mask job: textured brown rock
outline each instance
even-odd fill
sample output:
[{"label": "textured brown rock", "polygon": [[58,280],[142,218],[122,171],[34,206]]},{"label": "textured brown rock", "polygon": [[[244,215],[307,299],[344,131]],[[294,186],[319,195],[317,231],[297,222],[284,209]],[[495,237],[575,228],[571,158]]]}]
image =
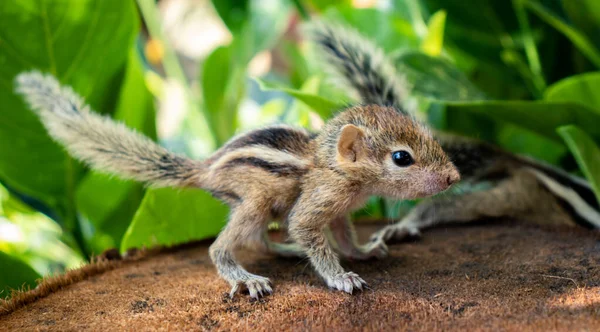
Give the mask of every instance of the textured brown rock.
[{"label": "textured brown rock", "polygon": [[[0,315],[0,330],[149,330],[156,329],[179,330],[234,330],[247,329],[270,330],[324,330],[486,330],[600,330],[600,237],[595,233],[581,229],[553,229],[506,223],[442,228],[426,232],[422,240],[390,245],[391,257],[381,261],[344,263],[347,268],[360,274],[372,288],[352,296],[328,290],[315,275],[306,261],[290,259],[285,260],[251,253],[241,253],[241,259],[250,271],[270,277],[275,286],[275,295],[253,302],[241,294],[233,300],[227,299],[228,285],[217,277],[207,255],[207,242],[157,253],[148,253],[143,258],[105,263],[110,269],[63,287],[56,287],[47,295],[10,312]],[[363,238],[376,228],[372,226],[361,226],[360,231]]]}]

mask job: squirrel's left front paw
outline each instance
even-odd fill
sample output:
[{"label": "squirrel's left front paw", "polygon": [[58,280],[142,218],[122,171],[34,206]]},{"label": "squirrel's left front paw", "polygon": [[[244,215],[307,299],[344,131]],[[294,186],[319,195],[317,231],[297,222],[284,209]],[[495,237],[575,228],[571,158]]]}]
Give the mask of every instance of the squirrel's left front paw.
[{"label": "squirrel's left front paw", "polygon": [[387,226],[371,235],[370,240],[371,243],[387,242],[391,240],[402,240],[408,237],[419,237],[421,233],[417,227],[411,224],[405,223],[400,223]]},{"label": "squirrel's left front paw", "polygon": [[357,251],[358,251],[352,258],[359,260],[368,260],[373,258],[378,259],[382,259],[388,256],[389,250],[387,246],[383,240],[374,240],[376,241],[371,241],[360,247]]},{"label": "squirrel's left front paw", "polygon": [[354,272],[348,272],[344,273],[341,273],[332,277],[325,279],[329,287],[351,294],[352,294],[354,289],[363,290],[361,289],[368,284]]},{"label": "squirrel's left front paw", "polygon": [[365,248],[367,257],[372,258],[382,259],[388,256],[389,252],[389,250],[387,246],[384,241],[372,241],[366,244],[365,243]]}]

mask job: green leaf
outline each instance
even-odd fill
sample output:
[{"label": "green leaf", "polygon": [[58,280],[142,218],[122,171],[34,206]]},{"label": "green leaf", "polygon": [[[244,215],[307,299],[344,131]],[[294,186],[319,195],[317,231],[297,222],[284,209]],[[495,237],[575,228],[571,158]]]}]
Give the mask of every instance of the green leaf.
[{"label": "green leaf", "polygon": [[233,44],[235,52],[233,57],[238,62],[245,65],[255,55],[263,50],[272,48],[279,38],[287,29],[291,13],[290,9],[291,7],[289,1],[266,1],[256,0],[252,1],[242,0],[213,0],[213,4],[233,35]]},{"label": "green leaf", "polygon": [[373,196],[371,196],[363,207],[356,211],[352,213],[352,220],[367,219],[371,219],[375,220],[377,219],[381,219],[385,217],[385,206],[382,198]]},{"label": "green leaf", "polygon": [[[513,0],[513,6],[518,20],[523,37],[523,41],[525,50],[529,65],[529,69],[526,75],[523,75],[526,79],[531,80],[534,89],[532,89],[533,93],[537,96],[546,88],[546,83],[544,79],[543,72],[537,48],[524,5],[526,0]],[[515,53],[517,52],[507,50],[504,52]],[[511,58],[517,58],[519,57],[513,56]]]},{"label": "green leaf", "polygon": [[255,0],[251,2],[251,17],[248,29],[251,33],[251,37],[246,35],[239,36],[238,39],[248,37],[253,43],[253,55],[261,51],[273,48],[289,26],[289,22],[291,18],[291,7],[289,1],[271,1]]},{"label": "green leaf", "polygon": [[159,245],[173,245],[215,236],[225,224],[228,208],[205,192],[198,189],[179,189],[163,188],[148,190],[136,214],[123,239],[121,246],[122,251],[135,247],[153,247]]},{"label": "green leaf", "polygon": [[[129,181],[123,181],[102,173],[89,172],[79,185],[76,194],[77,208],[83,219],[91,224],[85,233],[86,240],[89,252],[97,254],[108,248],[113,248],[118,246],[143,197],[143,188],[141,184]],[[121,207],[125,204],[133,208],[128,211],[121,211]]]},{"label": "green leaf", "polygon": [[[488,117],[495,120],[504,121],[530,130],[555,141],[562,142],[562,140],[556,132],[556,128],[569,124],[576,124],[596,139],[600,139],[600,126],[596,125],[600,122],[600,114],[594,112],[588,108],[573,103],[561,102],[540,102],[536,101],[532,102],[520,101],[484,101],[482,102],[456,103],[449,103],[446,108],[448,118],[455,116],[465,112],[476,115]],[[485,131],[487,128],[483,125],[480,130]]]},{"label": "green leaf", "polygon": [[0,103],[0,178],[18,191],[41,200],[58,209],[70,227],[74,227],[74,217],[71,211],[76,184],[79,178],[80,167],[70,159],[63,149],[51,140],[37,118],[13,91],[13,79],[18,73],[35,68],[56,75],[62,83],[72,86],[96,111],[107,113],[114,108],[118,90],[127,58],[127,50],[131,47],[139,25],[136,9],[133,1],[111,0],[102,1],[88,0],[38,1],[25,0],[21,1],[0,1]]},{"label": "green leaf", "polygon": [[7,254],[18,258],[30,266],[41,275],[63,272],[65,268],[74,268],[79,266],[83,263],[83,259],[63,241],[71,240],[68,234],[64,233],[58,224],[45,215],[27,205],[14,195],[10,194],[7,189],[0,185],[0,250]]},{"label": "green leaf", "polygon": [[303,51],[299,44],[284,40],[281,46],[281,51],[287,62],[288,61],[290,66],[288,75],[291,85],[295,88],[299,88],[305,80],[307,80],[309,77],[313,68],[311,68],[312,63],[308,62],[306,56]]},{"label": "green leaf", "polygon": [[209,124],[218,139],[218,146],[227,141],[234,133],[237,126],[237,121],[236,116],[238,105],[241,99],[241,92],[244,87],[244,80],[241,76],[243,75],[245,67],[233,61],[232,56],[234,51],[232,46],[219,47],[212,52],[204,62],[201,76],[202,86],[202,90],[205,106],[209,115]]},{"label": "green leaf", "polygon": [[570,126],[559,127],[558,132],[565,142],[573,154],[580,168],[590,183],[596,195],[598,202],[600,202],[600,148],[586,132],[577,126],[569,125]]},{"label": "green leaf", "polygon": [[[511,1],[483,0],[474,1],[454,0],[420,0],[429,11],[446,10],[447,18],[444,39],[444,50],[451,56],[457,65],[470,79],[473,84],[490,98],[499,99],[519,99],[530,98],[530,91],[525,85],[517,70],[510,64],[505,63],[501,55],[504,51],[509,50],[520,52],[523,42],[520,34],[515,33],[520,29]],[[546,32],[541,29],[536,29],[537,37]],[[553,38],[554,31],[548,27],[549,32],[548,37]],[[556,50],[550,49],[546,54],[555,54]]]},{"label": "green leaf", "polygon": [[270,82],[266,82],[255,77],[255,80],[263,91],[281,91],[289,94],[296,98],[311,108],[324,119],[329,118],[333,112],[343,107],[343,103],[338,103],[324,98],[315,94],[303,92],[303,91],[285,87],[277,83]]},{"label": "green leaf", "polygon": [[562,0],[562,5],[572,24],[574,24],[577,28],[583,32],[596,43],[597,46],[600,41],[600,36],[597,35],[600,30],[600,2],[596,0],[581,0],[577,1],[567,0]]},{"label": "green leaf", "polygon": [[581,32],[562,20],[562,19],[552,12],[536,1],[529,0],[525,2],[527,7],[541,19],[566,36],[597,68],[600,68],[600,50]]},{"label": "green leaf", "polygon": [[[318,11],[322,11],[326,9],[331,6],[339,6],[350,5],[352,1],[350,0],[308,0],[307,2],[313,7],[317,9]],[[301,2],[307,1],[305,0],[298,0]]]},{"label": "green leaf", "polygon": [[213,5],[219,15],[225,24],[229,29],[234,34],[238,33],[242,28],[244,24],[248,17],[249,9],[249,0],[212,0]]},{"label": "green leaf", "polygon": [[593,72],[569,77],[558,82],[549,87],[548,88],[545,93],[545,99],[554,102],[570,102],[580,104],[588,107],[598,113],[600,113],[600,72]]},{"label": "green leaf", "polygon": [[405,76],[412,87],[412,92],[431,99],[448,101],[480,100],[485,99],[484,94],[476,88],[462,72],[447,60],[426,55],[426,54],[414,52],[398,55],[393,60],[399,73]]},{"label": "green leaf", "polygon": [[331,7],[322,14],[325,19],[340,22],[355,29],[364,36],[375,43],[387,52],[391,52],[400,48],[409,48],[418,47],[419,43],[419,39],[412,29],[411,23],[401,17],[399,13],[380,9],[370,8],[360,9],[349,6],[342,6],[340,7]]},{"label": "green leaf", "polygon": [[1,251],[0,252],[0,265],[5,272],[0,274],[0,298],[8,298],[11,293],[11,289],[21,289],[24,285],[33,288],[36,286],[36,280],[42,278],[39,274],[24,262]]},{"label": "green leaf", "polygon": [[443,49],[444,37],[444,32],[446,17],[446,13],[443,9],[433,14],[430,18],[428,24],[428,30],[427,34],[421,44],[421,50],[426,54],[430,56],[440,56]]},{"label": "green leaf", "polygon": [[515,153],[524,154],[557,165],[561,163],[563,157],[568,151],[562,142],[558,142],[512,123],[493,118],[480,113],[458,112],[447,112],[446,105],[437,103],[433,103],[428,111],[428,123],[433,127],[439,130],[452,132],[490,142]]},{"label": "green leaf", "polygon": [[[118,246],[142,199],[144,190],[142,184],[129,181],[122,181],[114,177],[90,171],[77,187],[76,197],[77,209],[84,219],[91,223],[91,228],[86,236],[90,251],[98,254],[110,247]],[[123,84],[120,93],[117,108],[113,118],[119,121],[151,138],[156,139],[155,113],[153,98],[144,81],[144,73],[140,58],[136,51],[131,48]]]},{"label": "green leaf", "polygon": [[153,140],[157,140],[156,125],[156,115],[153,96],[146,84],[145,79],[145,74],[141,58],[134,48],[130,48],[124,79],[119,93],[119,97],[116,109],[113,118],[118,121],[122,122],[130,128],[142,133]]}]

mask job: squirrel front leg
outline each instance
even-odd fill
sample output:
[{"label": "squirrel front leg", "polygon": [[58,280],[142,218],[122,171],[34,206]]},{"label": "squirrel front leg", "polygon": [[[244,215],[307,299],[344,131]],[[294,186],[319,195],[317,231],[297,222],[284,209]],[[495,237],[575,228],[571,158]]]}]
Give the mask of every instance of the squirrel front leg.
[{"label": "squirrel front leg", "polygon": [[346,213],[346,209],[350,206],[348,201],[340,198],[341,191],[336,192],[335,188],[329,186],[317,186],[310,190],[303,191],[291,212],[289,218],[289,233],[293,240],[303,248],[317,272],[325,281],[329,287],[350,293],[356,288],[361,290],[367,283],[355,273],[345,271],[342,267],[338,257],[326,237],[325,230],[328,223]]}]

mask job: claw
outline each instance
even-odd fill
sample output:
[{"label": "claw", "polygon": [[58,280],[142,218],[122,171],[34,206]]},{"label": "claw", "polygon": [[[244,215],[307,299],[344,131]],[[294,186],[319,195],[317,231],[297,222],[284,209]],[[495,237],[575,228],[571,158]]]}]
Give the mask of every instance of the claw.
[{"label": "claw", "polygon": [[230,293],[230,297],[233,298],[241,285],[243,284],[248,290],[250,298],[257,300],[262,297],[268,294],[272,294],[273,291],[270,285],[270,280],[266,278],[259,276],[251,275],[246,278],[242,280],[233,281],[231,282],[233,285]]},{"label": "claw", "polygon": [[231,298],[234,298],[235,295],[239,289],[239,285],[237,282],[232,288],[229,294],[230,299]]},{"label": "claw", "polygon": [[255,283],[249,282],[246,285],[249,291],[250,297],[253,298],[257,299],[259,298],[257,292],[257,290],[254,284]]},{"label": "claw", "polygon": [[352,294],[353,288],[353,284],[351,280],[345,280],[344,283],[344,291],[350,294]]},{"label": "claw", "polygon": [[359,276],[357,279],[352,279],[352,281],[354,285],[357,289],[362,290],[362,283],[364,283],[364,279],[363,281]]},{"label": "claw", "polygon": [[352,294],[354,289],[362,290],[365,285],[366,287],[366,282],[355,273],[351,272],[346,273],[342,273],[335,276],[331,278],[329,278],[327,282],[330,287],[347,293]]}]

